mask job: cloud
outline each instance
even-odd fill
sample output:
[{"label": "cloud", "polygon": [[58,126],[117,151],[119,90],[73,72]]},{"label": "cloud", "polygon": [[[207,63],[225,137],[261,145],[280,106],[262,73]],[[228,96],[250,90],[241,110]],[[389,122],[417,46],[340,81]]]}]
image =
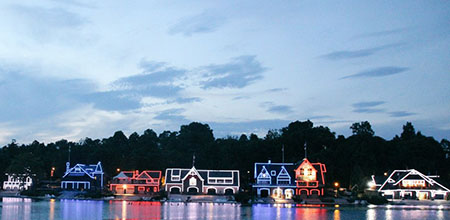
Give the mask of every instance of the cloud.
[{"label": "cloud", "polygon": [[389,112],[389,115],[392,117],[396,117],[396,118],[400,117],[404,117],[409,116],[417,114],[415,113],[404,111],[392,111],[394,112]]},{"label": "cloud", "polygon": [[274,89],[269,89],[264,92],[280,92],[285,91],[288,89],[286,88],[272,88]]},{"label": "cloud", "polygon": [[340,79],[360,78],[364,78],[381,77],[398,74],[403,72],[409,70],[409,68],[392,66],[388,66],[384,67],[380,67],[364,71],[351,75],[343,77]]},{"label": "cloud", "polygon": [[[144,97],[171,98],[176,97],[173,101],[175,102],[182,103],[192,102],[199,99],[193,98],[184,98],[178,97],[183,88],[175,83],[179,78],[185,76],[186,72],[185,70],[177,69],[170,67],[166,67],[166,64],[162,62],[155,62],[143,61],[140,65],[143,71],[139,74],[121,78],[115,81],[111,85],[113,90],[94,94],[98,98],[96,106],[107,110],[118,109],[131,109],[140,107],[140,100]],[[110,98],[117,101],[117,103],[108,104],[102,101],[104,97],[106,102]],[[121,105],[116,108],[109,108],[116,104]],[[99,105],[99,103],[104,103],[103,105]],[[130,107],[125,107],[126,104]]]},{"label": "cloud", "polygon": [[255,56],[241,56],[232,59],[231,62],[225,64],[219,65],[210,65],[204,68],[205,74],[202,76],[208,78],[206,81],[201,82],[202,88],[206,89],[213,88],[242,88],[254,82],[263,78],[262,74],[267,68],[262,67],[261,63],[257,61]]},{"label": "cloud", "polygon": [[169,68],[167,69],[155,72],[147,72],[147,70],[144,70],[143,74],[140,74],[127,77],[121,78],[113,82],[113,86],[120,89],[146,90],[153,86],[162,84],[167,83],[172,83],[175,79],[184,75],[186,71],[182,70],[178,70],[173,68]]},{"label": "cloud", "polygon": [[65,44],[69,42],[73,45],[74,42],[85,44],[88,40],[78,31],[89,21],[87,19],[74,12],[59,7],[49,8],[37,6],[28,6],[15,4],[9,7],[10,11],[13,13],[14,25],[12,32],[17,32],[20,36],[30,37],[34,40],[40,43],[57,42]]},{"label": "cloud", "polygon": [[66,10],[62,8],[47,8],[35,6],[13,5],[10,7],[17,13],[26,18],[30,26],[34,26],[36,29],[45,27],[48,28],[72,28],[81,26],[87,22],[84,18],[72,12]]},{"label": "cloud", "polygon": [[3,77],[0,84],[0,89],[5,92],[0,92],[0,106],[4,106],[0,110],[0,120],[5,121],[20,121],[33,120],[37,118],[46,118],[62,112],[71,109],[80,104],[79,97],[87,94],[95,88],[94,84],[85,80],[65,80],[34,76],[36,71],[32,68],[27,70],[15,69],[14,68],[7,70],[0,67],[0,73]]},{"label": "cloud", "polygon": [[181,104],[190,103],[197,102],[201,102],[199,101],[203,100],[197,97],[195,97],[187,98],[179,97],[174,100],[174,102]]},{"label": "cloud", "polygon": [[135,109],[140,108],[141,104],[140,103],[141,97],[132,95],[121,91],[108,91],[104,92],[97,92],[91,93],[81,98],[86,101],[93,103],[96,108],[106,110],[115,111],[119,111]]},{"label": "cloud", "polygon": [[239,100],[244,99],[248,99],[251,97],[245,96],[239,96],[235,97],[231,100]]},{"label": "cloud", "polygon": [[94,6],[86,3],[82,3],[78,1],[72,0],[52,0],[53,2],[66,5],[74,6],[84,8],[91,8],[89,9],[95,8]]},{"label": "cloud", "polygon": [[290,106],[284,105],[277,105],[275,106],[269,107],[268,111],[274,113],[288,113],[292,112],[292,108]]},{"label": "cloud", "polygon": [[226,20],[225,18],[212,13],[205,12],[198,15],[183,18],[175,24],[170,27],[168,33],[172,35],[178,34],[182,34],[185,36],[190,36],[194,34],[201,33],[207,33],[216,31],[219,27],[225,24]]},{"label": "cloud", "polygon": [[360,113],[376,113],[385,112],[385,110],[383,109],[377,108],[373,108],[381,105],[385,103],[384,101],[370,101],[368,102],[360,102],[352,104],[352,105],[355,109],[354,108],[353,112]]},{"label": "cloud", "polygon": [[412,28],[398,28],[396,29],[386,30],[384,31],[372,32],[359,35],[357,35],[353,38],[367,38],[378,37],[382,37],[402,33],[411,29]]},{"label": "cloud", "polygon": [[306,117],[307,120],[317,119],[320,120],[318,119],[323,119],[332,118],[332,116],[326,115],[318,115],[314,116]]},{"label": "cloud", "polygon": [[164,67],[167,67],[167,63],[166,62],[162,62],[152,61],[142,60],[139,65],[143,70],[144,73],[148,73],[153,72],[159,70]]},{"label": "cloud", "polygon": [[387,49],[395,47],[397,47],[404,44],[396,43],[398,44],[390,44],[366,49],[354,50],[350,50],[336,51],[320,56],[321,58],[329,60],[336,60],[351,59],[355,58],[366,57],[374,54],[377,52]]},{"label": "cloud", "polygon": [[357,108],[359,109],[354,109],[353,112],[360,113],[376,113],[385,112],[385,110],[383,109],[366,108]]},{"label": "cloud", "polygon": [[383,101],[371,101],[369,102],[362,102],[354,103],[352,106],[356,108],[364,108],[373,107],[386,103]]},{"label": "cloud", "polygon": [[158,115],[154,117],[154,119],[166,121],[170,121],[179,123],[181,124],[190,122],[185,118],[185,117],[181,115],[185,110],[181,108],[175,108],[173,109],[169,109],[161,112],[160,111]]}]

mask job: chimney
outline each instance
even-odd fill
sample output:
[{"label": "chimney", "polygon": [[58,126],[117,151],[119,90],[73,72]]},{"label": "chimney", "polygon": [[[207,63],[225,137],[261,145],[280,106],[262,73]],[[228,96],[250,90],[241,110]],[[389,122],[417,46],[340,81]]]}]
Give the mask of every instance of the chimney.
[{"label": "chimney", "polygon": [[269,165],[271,162],[271,160],[268,160]]}]

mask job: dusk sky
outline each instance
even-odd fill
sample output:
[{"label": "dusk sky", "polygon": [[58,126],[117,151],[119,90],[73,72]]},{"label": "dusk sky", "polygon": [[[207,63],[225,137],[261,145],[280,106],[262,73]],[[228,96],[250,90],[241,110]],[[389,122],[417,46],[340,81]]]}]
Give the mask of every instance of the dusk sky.
[{"label": "dusk sky", "polygon": [[77,141],[83,138],[106,138],[120,129],[127,135],[150,128],[159,133],[165,130],[178,131],[180,126],[195,121],[209,124],[216,137],[255,133],[261,138],[271,129],[279,129],[296,120],[303,121],[309,119],[316,125],[327,126],[338,134],[351,135],[351,123],[367,120],[371,123],[376,135],[389,139],[402,132],[402,125],[409,121],[424,135],[450,139],[450,1],[260,1],[77,1],[73,0],[27,1],[9,0],[0,2],[0,145],[4,146],[13,139],[25,144],[36,140],[47,143],[63,139]]}]

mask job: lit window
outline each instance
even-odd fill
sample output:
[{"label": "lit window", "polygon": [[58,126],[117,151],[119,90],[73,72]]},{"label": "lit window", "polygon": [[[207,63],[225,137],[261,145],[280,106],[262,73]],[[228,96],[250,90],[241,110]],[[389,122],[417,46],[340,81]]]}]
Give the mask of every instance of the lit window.
[{"label": "lit window", "polygon": [[189,185],[192,186],[198,185],[197,184],[197,179],[195,177],[191,177],[189,181]]}]

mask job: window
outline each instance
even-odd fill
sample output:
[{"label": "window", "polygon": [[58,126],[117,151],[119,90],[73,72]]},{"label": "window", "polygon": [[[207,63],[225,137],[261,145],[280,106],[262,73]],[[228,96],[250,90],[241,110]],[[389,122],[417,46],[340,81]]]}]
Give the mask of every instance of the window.
[{"label": "window", "polygon": [[275,176],[276,175],[276,171],[274,170],[271,171],[271,176]]},{"label": "window", "polygon": [[171,179],[173,181],[179,181],[180,179],[180,170],[172,170],[172,174]]},{"label": "window", "polygon": [[302,167],[300,170],[300,175],[303,176],[304,174],[304,169]]},{"label": "window", "polygon": [[196,186],[197,184],[197,179],[195,177],[191,177],[189,180],[189,185],[192,186]]}]

